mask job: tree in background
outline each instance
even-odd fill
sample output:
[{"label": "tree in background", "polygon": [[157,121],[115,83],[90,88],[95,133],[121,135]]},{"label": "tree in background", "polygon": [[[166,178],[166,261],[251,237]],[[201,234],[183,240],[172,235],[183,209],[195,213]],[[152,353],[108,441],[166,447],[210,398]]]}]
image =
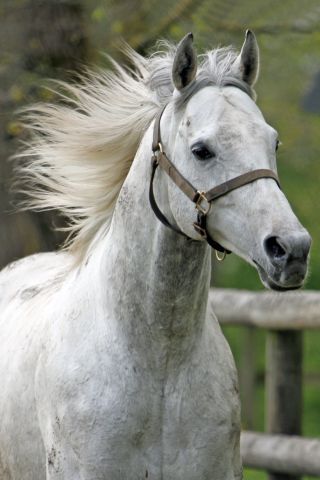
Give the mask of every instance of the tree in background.
[{"label": "tree in background", "polygon": [[1,106],[0,125],[1,139],[0,162],[0,202],[1,206],[0,217],[1,224],[0,235],[1,248],[0,253],[0,267],[12,260],[37,251],[55,248],[62,237],[52,233],[50,226],[52,222],[62,222],[52,214],[35,214],[27,212],[13,213],[9,191],[12,177],[12,164],[6,160],[17,150],[17,137],[23,137],[17,116],[13,113],[16,109],[31,102],[48,99],[50,92],[43,87],[43,78],[65,78],[68,71],[77,70],[87,57],[87,40],[83,9],[81,2],[70,0],[59,1],[49,0],[31,0],[25,1],[11,0],[0,5],[1,24],[0,37],[2,48],[0,55],[0,98]]}]

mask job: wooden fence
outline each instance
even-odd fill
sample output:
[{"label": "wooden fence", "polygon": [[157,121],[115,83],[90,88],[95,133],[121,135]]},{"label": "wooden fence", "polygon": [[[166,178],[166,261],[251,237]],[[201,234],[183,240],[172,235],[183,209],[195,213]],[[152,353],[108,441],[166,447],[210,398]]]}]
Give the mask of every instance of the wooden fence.
[{"label": "wooden fence", "polygon": [[[213,289],[210,293],[209,301],[221,324],[243,326],[248,328],[245,347],[247,352],[243,366],[246,371],[243,381],[245,382],[244,391],[248,397],[253,396],[254,376],[252,368],[254,347],[253,328],[261,328],[267,330],[266,363],[266,433],[243,431],[241,439],[241,448],[244,466],[269,471],[269,480],[298,480],[304,475],[320,477],[320,439],[301,438],[302,416],[302,371],[303,353],[302,346],[304,329],[320,329],[320,292],[309,291],[278,293],[266,291],[261,293],[236,290]],[[244,397],[243,404],[247,403]]]}]

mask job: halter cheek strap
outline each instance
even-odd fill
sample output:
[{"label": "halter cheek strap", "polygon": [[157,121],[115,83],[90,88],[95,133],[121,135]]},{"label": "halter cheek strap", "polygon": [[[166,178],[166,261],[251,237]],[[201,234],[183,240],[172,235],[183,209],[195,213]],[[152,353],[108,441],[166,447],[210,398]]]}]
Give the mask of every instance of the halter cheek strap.
[{"label": "halter cheek strap", "polygon": [[167,227],[179,234],[191,240],[193,240],[177,227],[171,224],[164,214],[160,210],[155,200],[153,188],[153,183],[157,167],[160,166],[178,187],[195,205],[197,212],[197,220],[193,225],[198,234],[202,236],[212,248],[224,254],[231,253],[214,240],[209,234],[207,230],[207,215],[210,210],[212,202],[234,190],[261,178],[273,178],[281,189],[277,174],[269,169],[257,169],[238,176],[219,185],[207,191],[199,191],[182,175],[168,158],[163,150],[161,141],[160,122],[165,106],[164,106],[156,117],[154,128],[152,149],[153,153],[151,160],[152,166],[149,194],[150,205],[158,219]]},{"label": "halter cheek strap", "polygon": [[207,211],[203,210],[201,194],[193,188],[191,184],[180,174],[164,153],[159,150],[152,155],[152,164],[151,179],[149,189],[149,199],[151,207],[156,216],[161,223],[175,232],[185,237],[189,240],[194,240],[188,236],[177,227],[169,222],[167,218],[160,209],[157,204],[154,196],[153,185],[155,173],[158,166],[161,166],[179,188],[196,204],[196,208],[198,209],[197,220],[193,225],[195,229],[208,243],[211,247],[220,252],[232,253],[225,249],[208,235],[206,227],[206,215],[210,208],[210,203]]}]

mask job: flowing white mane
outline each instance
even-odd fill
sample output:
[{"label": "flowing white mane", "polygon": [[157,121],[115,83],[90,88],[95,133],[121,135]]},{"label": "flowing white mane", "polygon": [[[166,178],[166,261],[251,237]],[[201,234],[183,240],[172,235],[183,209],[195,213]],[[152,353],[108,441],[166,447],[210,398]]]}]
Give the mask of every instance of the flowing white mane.
[{"label": "flowing white mane", "polygon": [[[83,76],[79,85],[60,84],[60,104],[42,104],[26,109],[24,125],[31,131],[31,140],[26,149],[18,154],[18,181],[27,197],[21,207],[39,210],[57,209],[69,220],[66,229],[70,235],[65,247],[82,259],[96,235],[100,230],[107,231],[118,195],[143,136],[161,106],[169,101],[174,90],[171,75],[175,46],[166,43],[164,49],[145,59],[127,46],[124,50],[133,67],[123,67],[112,60],[113,71],[92,71]],[[230,47],[210,51],[200,57],[197,79],[219,85],[232,75],[232,67],[237,55]]]}]

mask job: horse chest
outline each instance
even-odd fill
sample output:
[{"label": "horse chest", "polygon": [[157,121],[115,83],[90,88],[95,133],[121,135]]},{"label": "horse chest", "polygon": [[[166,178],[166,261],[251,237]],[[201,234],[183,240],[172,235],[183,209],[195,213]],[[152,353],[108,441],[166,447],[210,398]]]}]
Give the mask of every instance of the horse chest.
[{"label": "horse chest", "polygon": [[[136,479],[151,478],[155,480],[183,478],[187,480],[196,478],[211,479],[213,472],[219,472],[222,478],[230,478],[233,461],[232,455],[238,441],[239,429],[239,405],[233,364],[228,349],[214,346],[208,351],[208,342],[204,342],[189,360],[178,364],[173,357],[167,358],[167,372],[156,371],[145,361],[140,361],[133,356],[110,351],[102,363],[95,359],[94,364],[101,367],[92,372],[89,367],[81,373],[82,381],[71,379],[67,382],[68,375],[64,371],[62,389],[56,395],[54,416],[61,418],[60,422],[83,462],[96,465],[96,476],[107,474],[115,479],[125,478]],[[56,402],[58,397],[63,400],[60,405]]]}]

